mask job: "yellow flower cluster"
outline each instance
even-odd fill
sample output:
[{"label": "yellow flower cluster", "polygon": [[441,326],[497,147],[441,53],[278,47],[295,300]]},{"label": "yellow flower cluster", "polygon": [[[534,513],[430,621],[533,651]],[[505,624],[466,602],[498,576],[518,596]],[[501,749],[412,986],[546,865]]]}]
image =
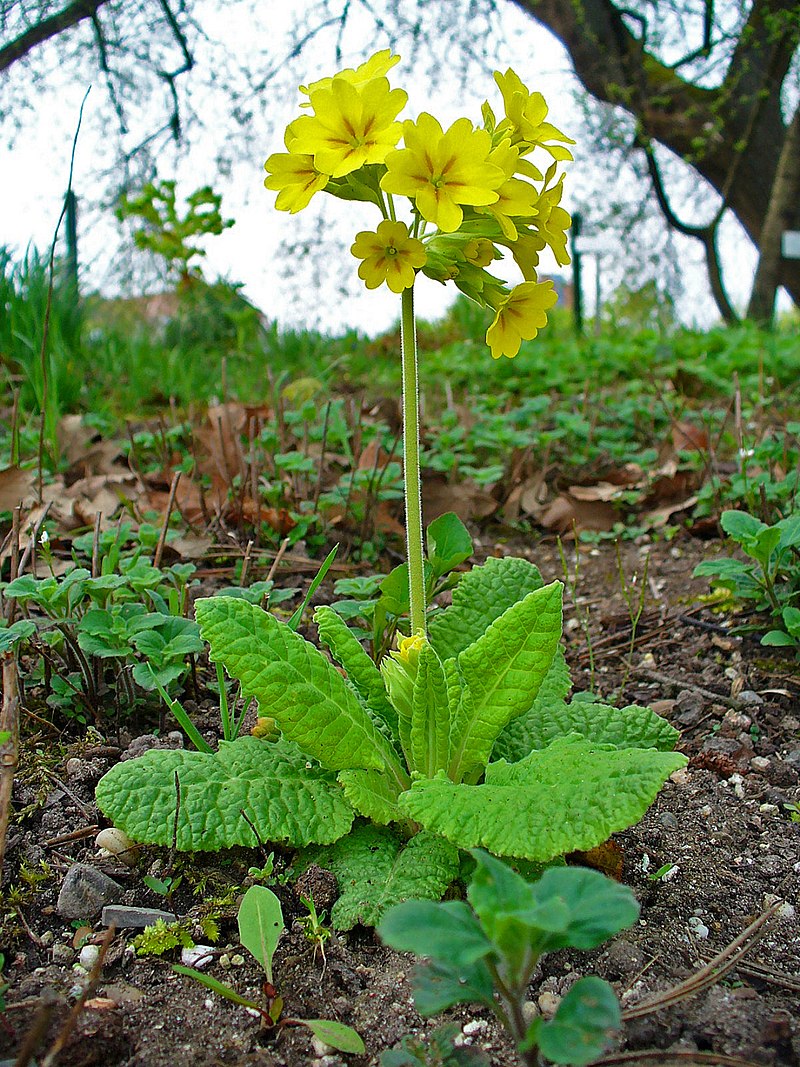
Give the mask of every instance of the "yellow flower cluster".
[{"label": "yellow flower cluster", "polygon": [[[385,284],[396,294],[413,286],[417,271],[443,283],[452,280],[465,295],[496,312],[486,338],[493,357],[516,356],[522,341],[536,337],[557,297],[551,281],[538,281],[539,253],[549,245],[559,265],[569,264],[566,233],[571,216],[560,206],[564,177],[556,177],[558,162],[573,159],[566,145],[575,143],[547,120],[548,108],[541,94],[529,90],[512,69],[494,74],[505,112],[499,120],[488,103],[483,104],[483,126],[477,127],[466,117],[457,119],[446,131],[431,114],[423,112],[416,120],[399,121],[408,94],[390,85],[387,75],[400,58],[383,49],[360,66],[301,87],[304,112],[286,127],[284,151],[267,158],[265,187],[278,192],[276,208],[294,213],[306,207],[317,192],[375,204],[383,218],[375,230],[358,233],[350,251],[361,261],[357,272],[369,290]],[[511,289],[485,268],[502,255],[509,250],[525,281]],[[548,153],[553,160],[544,174],[530,158],[535,151]],[[397,196],[410,201],[409,223],[397,219]]]}]

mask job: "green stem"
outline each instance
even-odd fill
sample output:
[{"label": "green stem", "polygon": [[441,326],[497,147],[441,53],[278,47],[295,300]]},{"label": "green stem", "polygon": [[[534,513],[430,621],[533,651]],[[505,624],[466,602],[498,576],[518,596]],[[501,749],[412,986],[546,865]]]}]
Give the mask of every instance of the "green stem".
[{"label": "green stem", "polygon": [[423,538],[419,449],[419,401],[417,355],[413,294],[413,286],[403,290],[401,297],[401,344],[403,387],[403,437],[406,526],[410,600],[411,634],[426,634],[426,602],[423,557]]}]

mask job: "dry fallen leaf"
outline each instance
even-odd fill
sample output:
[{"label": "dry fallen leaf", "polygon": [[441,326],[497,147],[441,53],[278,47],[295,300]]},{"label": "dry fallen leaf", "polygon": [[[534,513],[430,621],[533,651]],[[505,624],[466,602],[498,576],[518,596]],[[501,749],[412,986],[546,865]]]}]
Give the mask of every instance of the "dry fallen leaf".
[{"label": "dry fallen leaf", "polygon": [[14,466],[0,470],[0,511],[10,511],[22,504],[32,496],[34,483],[34,472]]},{"label": "dry fallen leaf", "polygon": [[444,477],[437,475],[423,476],[422,495],[423,507],[426,523],[448,512],[453,512],[464,522],[486,517],[494,513],[499,505],[493,497],[474,483],[466,480],[453,484],[448,483]]},{"label": "dry fallen leaf", "polygon": [[611,531],[619,518],[619,514],[610,503],[600,500],[578,500],[569,494],[561,494],[549,505],[539,520],[543,527],[558,533],[572,532],[573,526],[579,529],[601,531]]}]

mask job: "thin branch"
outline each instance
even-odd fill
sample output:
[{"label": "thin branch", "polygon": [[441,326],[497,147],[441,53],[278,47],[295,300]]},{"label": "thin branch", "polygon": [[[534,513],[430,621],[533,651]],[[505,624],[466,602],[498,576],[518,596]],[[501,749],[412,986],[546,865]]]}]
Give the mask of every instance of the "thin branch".
[{"label": "thin branch", "polygon": [[94,18],[98,9],[108,0],[76,0],[59,12],[36,23],[0,50],[0,72],[7,69],[39,45],[56,36],[87,18]]}]

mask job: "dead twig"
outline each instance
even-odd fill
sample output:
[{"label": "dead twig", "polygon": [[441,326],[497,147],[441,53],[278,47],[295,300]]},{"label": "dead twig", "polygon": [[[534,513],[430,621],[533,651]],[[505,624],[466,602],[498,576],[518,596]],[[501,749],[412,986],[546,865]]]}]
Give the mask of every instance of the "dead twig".
[{"label": "dead twig", "polygon": [[108,929],[99,947],[99,954],[89,974],[86,986],[67,1017],[61,1030],[42,1061],[41,1067],[53,1067],[58,1057],[65,1047],[69,1039],[87,1000],[93,997],[99,983],[106,955],[116,933],[116,927],[113,923]]},{"label": "dead twig", "polygon": [[53,990],[46,988],[42,993],[39,999],[39,1008],[18,1052],[13,1067],[27,1067],[44,1038],[56,1007],[60,1003],[60,999]]},{"label": "dead twig", "polygon": [[153,557],[153,567],[157,568],[160,567],[167,536],[172,511],[174,506],[176,493],[181,476],[181,471],[175,471],[172,480],[162,527]]},{"label": "dead twig", "polygon": [[19,683],[16,656],[13,652],[6,652],[2,658],[2,678],[3,686],[2,707],[0,711],[0,879],[2,875],[7,835],[10,817],[13,786],[19,758],[19,712],[20,708]]},{"label": "dead twig", "polygon": [[737,698],[710,690],[681,679],[677,679],[653,670],[641,667],[634,667],[632,672],[635,676],[664,685],[674,687],[679,690],[687,690],[697,694],[708,700],[723,704],[735,710],[742,710],[744,706]]},{"label": "dead twig", "polygon": [[623,1011],[623,1020],[628,1021],[662,1009],[700,992],[713,985],[731,970],[735,968],[744,955],[751,949],[764,933],[766,925],[784,904],[780,900],[763,913],[734,940],[705,966],[680,983],[659,994]]}]

